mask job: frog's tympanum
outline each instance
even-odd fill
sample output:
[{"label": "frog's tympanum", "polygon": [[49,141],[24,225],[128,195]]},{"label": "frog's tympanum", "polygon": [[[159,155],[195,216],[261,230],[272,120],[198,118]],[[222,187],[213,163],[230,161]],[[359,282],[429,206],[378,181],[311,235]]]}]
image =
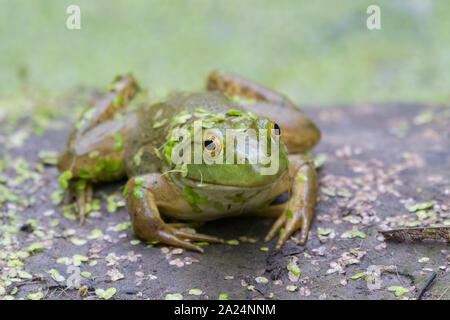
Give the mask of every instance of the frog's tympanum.
[{"label": "frog's tympanum", "polygon": [[275,222],[265,238],[266,242],[280,234],[275,248],[280,248],[296,230],[301,230],[298,241],[305,245],[317,197],[317,179],[314,165],[307,152],[320,140],[320,132],[314,123],[306,116],[286,97],[261,85],[234,75],[223,75],[213,72],[208,78],[205,92],[174,94],[164,102],[142,105],[130,102],[140,91],[132,75],[119,76],[111,85],[108,92],[96,99],[80,118],[69,138],[66,150],[60,156],[58,166],[69,195],[75,196],[79,215],[82,219],[88,213],[92,196],[92,184],[129,178],[124,190],[127,198],[127,206],[135,235],[147,242],[157,242],[204,252],[195,242],[223,242],[221,238],[192,232],[185,226],[229,216],[251,215],[276,218]]}]

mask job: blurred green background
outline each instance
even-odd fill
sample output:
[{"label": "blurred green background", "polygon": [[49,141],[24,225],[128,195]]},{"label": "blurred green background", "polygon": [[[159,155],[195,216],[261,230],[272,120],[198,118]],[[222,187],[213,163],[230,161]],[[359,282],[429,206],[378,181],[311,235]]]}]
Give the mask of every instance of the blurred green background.
[{"label": "blurred green background", "polygon": [[[131,71],[135,74],[142,86],[158,92],[174,89],[197,90],[203,88],[205,75],[213,69],[237,73],[275,88],[287,94],[300,104],[319,105],[366,102],[399,101],[446,103],[449,99],[450,77],[450,6],[449,0],[376,0],[331,1],[269,0],[172,0],[168,1],[68,0],[0,0],[0,96],[20,91],[25,86],[41,92],[61,93],[80,85],[105,88],[116,74]],[[366,28],[366,9],[371,3],[381,6],[381,30],[371,31]],[[67,8],[72,3],[81,7],[81,30],[66,29]]]}]

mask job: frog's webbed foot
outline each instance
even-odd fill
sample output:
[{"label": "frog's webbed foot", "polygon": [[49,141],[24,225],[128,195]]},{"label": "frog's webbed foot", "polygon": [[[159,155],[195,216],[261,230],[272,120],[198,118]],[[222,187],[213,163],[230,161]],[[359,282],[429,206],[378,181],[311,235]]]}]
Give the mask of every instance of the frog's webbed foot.
[{"label": "frog's webbed foot", "polygon": [[157,204],[156,194],[172,194],[165,180],[158,174],[149,174],[147,175],[131,178],[127,184],[127,200],[128,210],[135,235],[145,241],[157,241],[166,244],[184,248],[196,251],[203,253],[205,250],[189,241],[209,242],[224,243],[222,239],[212,236],[196,233],[192,233],[184,231],[178,228],[179,226],[175,224],[171,225],[164,222],[160,215]]},{"label": "frog's webbed foot", "polygon": [[64,202],[67,204],[75,199],[75,206],[81,225],[85,224],[86,217],[90,212],[92,207],[93,193],[93,185],[90,181],[83,179],[75,179],[69,181],[69,184],[65,194]]},{"label": "frog's webbed foot", "polygon": [[276,249],[280,249],[294,232],[301,229],[301,232],[299,242],[303,246],[306,242],[307,238],[311,221],[309,217],[301,211],[299,214],[293,215],[293,218],[288,218],[285,209],[277,219],[266,236],[264,240],[266,242],[270,241],[277,233],[281,233],[280,234],[278,241],[276,245]]},{"label": "frog's webbed foot", "polygon": [[291,171],[291,179],[293,180],[291,188],[291,197],[287,203],[278,205],[277,206],[280,211],[280,214],[267,235],[264,240],[269,242],[277,233],[281,233],[275,248],[280,249],[289,238],[295,231],[300,230],[300,235],[299,242],[302,246],[306,243],[310,225],[313,215],[317,197],[317,179],[315,169],[313,163],[307,160],[302,156],[296,156],[290,161]]}]

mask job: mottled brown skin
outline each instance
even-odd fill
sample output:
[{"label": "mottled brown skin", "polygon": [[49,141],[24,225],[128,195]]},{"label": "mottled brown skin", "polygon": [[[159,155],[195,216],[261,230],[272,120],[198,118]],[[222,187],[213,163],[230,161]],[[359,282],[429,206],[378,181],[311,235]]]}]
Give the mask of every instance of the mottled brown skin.
[{"label": "mottled brown skin", "polygon": [[[146,241],[155,241],[203,252],[201,248],[191,241],[224,242],[217,237],[183,231],[179,228],[185,224],[164,222],[160,214],[178,220],[205,221],[231,215],[241,215],[244,208],[251,214],[277,218],[265,239],[269,241],[283,229],[275,248],[280,248],[296,230],[301,230],[299,242],[305,245],[317,197],[317,178],[313,163],[304,153],[312,148],[320,139],[320,132],[313,122],[307,117],[287,98],[258,84],[236,76],[213,73],[208,77],[207,86],[208,93],[172,99],[168,102],[152,106],[150,115],[147,109],[129,112],[124,108],[139,89],[132,76],[117,77],[110,91],[88,108],[81,118],[69,139],[67,148],[60,156],[58,166],[60,171],[71,171],[73,177],[70,181],[69,194],[76,196],[79,213],[82,218],[89,212],[89,204],[92,199],[92,184],[103,181],[109,181],[129,177],[127,201],[128,209],[134,232],[138,237]],[[277,123],[281,129],[281,139],[289,151],[289,172],[281,172],[268,183],[266,193],[246,207],[243,203],[240,209],[232,209],[222,213],[212,208],[205,207],[207,212],[200,214],[194,212],[174,174],[161,174],[168,166],[153,150],[166,141],[169,129],[164,126],[155,130],[148,126],[158,111],[166,116],[190,108],[189,104],[195,104],[203,99],[213,103],[212,109],[216,112],[234,109],[254,112],[257,116],[266,117]],[[250,193],[257,189],[224,184],[201,189],[233,194],[239,191]],[[254,99],[252,104],[237,105],[223,95]],[[287,192],[291,195],[286,203],[268,205],[280,195]],[[133,158],[139,152],[143,157],[138,166]]]}]

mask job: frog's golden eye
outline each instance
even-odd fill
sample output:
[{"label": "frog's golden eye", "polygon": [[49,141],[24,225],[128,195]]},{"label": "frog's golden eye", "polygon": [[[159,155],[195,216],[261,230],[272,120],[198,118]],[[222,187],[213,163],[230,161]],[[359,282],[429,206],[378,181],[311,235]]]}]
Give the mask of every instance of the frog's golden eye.
[{"label": "frog's golden eye", "polygon": [[274,122],[271,122],[271,132],[272,136],[281,136],[281,130],[278,124]]},{"label": "frog's golden eye", "polygon": [[210,154],[213,158],[216,154],[219,154],[222,149],[222,145],[221,140],[214,136],[209,136],[204,142],[204,150],[205,150],[210,153]]}]

